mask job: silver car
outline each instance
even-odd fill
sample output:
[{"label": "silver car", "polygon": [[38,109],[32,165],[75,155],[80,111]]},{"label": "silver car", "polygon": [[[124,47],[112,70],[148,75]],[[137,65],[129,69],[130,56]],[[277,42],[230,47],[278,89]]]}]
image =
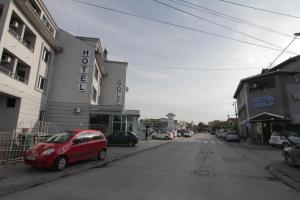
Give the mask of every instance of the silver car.
[{"label": "silver car", "polygon": [[269,139],[269,144],[274,147],[276,146],[280,146],[284,148],[287,147],[291,146],[295,144],[299,144],[300,142],[300,134],[292,131],[274,131],[271,136],[270,141]]}]

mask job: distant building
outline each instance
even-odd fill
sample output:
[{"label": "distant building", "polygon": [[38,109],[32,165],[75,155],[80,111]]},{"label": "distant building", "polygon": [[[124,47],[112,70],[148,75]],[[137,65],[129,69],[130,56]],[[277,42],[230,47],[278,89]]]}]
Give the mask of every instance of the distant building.
[{"label": "distant building", "polygon": [[287,60],[271,69],[265,70],[260,74],[250,77],[241,80],[235,93],[233,98],[237,99],[238,107],[239,125],[241,134],[243,137],[250,138],[254,141],[261,143],[267,143],[270,137],[270,134],[275,130],[291,130],[300,131],[300,55]]},{"label": "distant building", "polygon": [[147,127],[148,127],[155,131],[162,130],[166,130],[168,127],[168,119],[164,118],[159,118],[161,119],[141,119],[140,121],[141,131],[145,130],[146,128]]}]

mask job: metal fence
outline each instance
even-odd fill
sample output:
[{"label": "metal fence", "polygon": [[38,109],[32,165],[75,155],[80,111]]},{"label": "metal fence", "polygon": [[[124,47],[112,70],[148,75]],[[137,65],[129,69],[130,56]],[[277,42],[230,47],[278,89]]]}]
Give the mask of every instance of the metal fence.
[{"label": "metal fence", "polygon": [[13,137],[9,139],[1,138],[0,141],[0,165],[3,164],[14,161],[21,160],[23,159],[24,152],[31,147],[37,143],[45,141],[49,136],[41,136],[29,134],[20,134],[15,137]]}]

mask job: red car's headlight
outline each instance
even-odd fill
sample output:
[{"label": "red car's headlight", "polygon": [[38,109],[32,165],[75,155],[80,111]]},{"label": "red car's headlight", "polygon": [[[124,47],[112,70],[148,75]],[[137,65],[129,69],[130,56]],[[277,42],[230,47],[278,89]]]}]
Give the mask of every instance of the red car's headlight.
[{"label": "red car's headlight", "polygon": [[48,149],[46,150],[40,155],[45,156],[52,154],[55,150],[56,149],[54,149]]}]

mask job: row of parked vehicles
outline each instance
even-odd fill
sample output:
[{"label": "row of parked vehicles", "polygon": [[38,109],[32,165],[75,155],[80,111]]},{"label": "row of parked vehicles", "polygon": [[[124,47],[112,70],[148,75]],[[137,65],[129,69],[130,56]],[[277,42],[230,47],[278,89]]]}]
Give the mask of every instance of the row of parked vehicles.
[{"label": "row of parked vehicles", "polygon": [[229,142],[233,141],[234,142],[240,142],[240,137],[237,131],[225,129],[218,129],[215,131],[215,135],[219,138],[223,139]]},{"label": "row of parked vehicles", "polygon": [[274,147],[282,147],[283,149],[283,154],[285,161],[289,166],[293,166],[297,165],[300,166],[300,133],[297,133],[293,131],[273,131],[271,135],[269,142],[270,145]]},{"label": "row of parked vehicles", "polygon": [[191,136],[195,133],[193,131],[179,130],[167,131],[169,130],[163,131],[165,130],[162,130],[155,132],[151,134],[151,138],[154,139],[162,139],[169,140],[174,139],[178,137],[193,137]]},{"label": "row of parked vehicles", "polygon": [[72,131],[68,131],[64,132],[54,135],[46,140],[45,142],[35,145],[27,150],[24,155],[24,160],[27,165],[34,167],[49,168],[53,168],[56,170],[62,170],[70,163],[93,158],[97,158],[99,160],[104,160],[106,156],[108,145],[124,145],[133,147],[138,143],[138,139],[136,135],[132,132],[122,132],[114,133],[106,137],[102,132],[94,130],[76,130]]}]

